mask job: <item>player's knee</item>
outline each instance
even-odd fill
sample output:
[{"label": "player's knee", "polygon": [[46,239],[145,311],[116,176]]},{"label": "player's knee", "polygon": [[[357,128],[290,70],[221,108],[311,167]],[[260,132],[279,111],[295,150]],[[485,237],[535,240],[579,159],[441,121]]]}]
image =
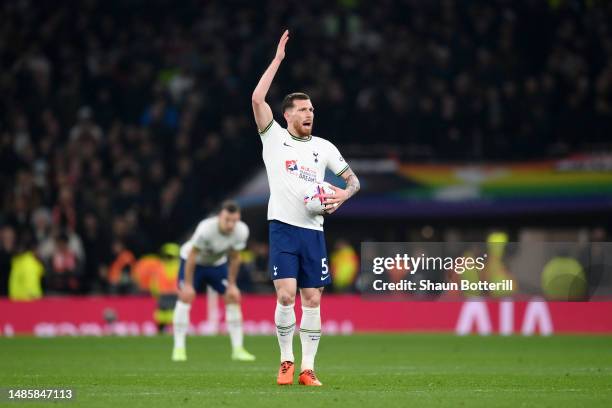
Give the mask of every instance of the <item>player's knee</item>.
[{"label": "player's knee", "polygon": [[320,306],[321,297],[319,296],[312,296],[314,297],[304,298],[302,302],[303,306],[309,307],[311,308],[315,308]]},{"label": "player's knee", "polygon": [[235,304],[240,303],[240,294],[238,293],[226,293],[225,296],[225,303],[228,304]]},{"label": "player's knee", "polygon": [[280,304],[284,306],[286,306],[291,305],[295,303],[295,294],[292,294],[286,291],[278,291],[277,294],[277,299]]},{"label": "player's knee", "polygon": [[319,291],[303,291],[302,294],[302,302],[303,306],[314,308],[319,307],[321,300],[321,292]]}]

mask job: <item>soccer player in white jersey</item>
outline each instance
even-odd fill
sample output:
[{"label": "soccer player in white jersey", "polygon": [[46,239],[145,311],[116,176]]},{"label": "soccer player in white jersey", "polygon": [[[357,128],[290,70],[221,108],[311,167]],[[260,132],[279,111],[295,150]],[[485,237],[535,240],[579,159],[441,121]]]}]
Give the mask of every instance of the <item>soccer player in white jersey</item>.
[{"label": "soccer player in white jersey", "polygon": [[334,187],[334,195],[324,195],[327,214],[331,214],[360,189],[359,181],[334,145],[326,140],[312,135],[314,108],[308,95],[301,93],[293,93],[286,96],[281,108],[288,128],[281,127],[273,118],[272,110],[265,99],[274,77],[285,55],[285,47],[290,34],[286,30],[280,39],[274,59],[263,74],[252,95],[252,103],[255,119],[263,145],[263,156],[271,192],[268,207],[270,258],[270,274],[275,286],[277,298],[275,317],[281,364],[277,379],[279,385],[293,384],[294,375],[293,335],[296,322],[294,307],[296,292],[300,289],[302,308],[302,317],[300,325],[300,337],[302,348],[302,357],[299,384],[311,386],[321,386],[314,371],[314,362],[321,334],[320,305],[323,287],[331,283],[323,231],[323,216],[310,214],[303,203],[304,193],[311,183],[323,181],[326,167],[346,181],[346,189]]},{"label": "soccer player in white jersey", "polygon": [[197,292],[202,291],[208,284],[225,297],[225,319],[231,342],[232,350],[231,359],[241,361],[254,361],[255,357],[243,348],[242,316],[240,302],[240,292],[236,284],[240,263],[239,251],[244,250],[249,234],[249,227],[240,218],[240,209],[236,202],[226,201],[222,203],[220,212],[216,215],[200,222],[190,240],[183,244],[180,251],[181,258],[178,279],[179,297],[175,307],[173,320],[174,330],[174,346],[172,356],[173,361],[186,361],[186,337],[190,322],[189,317],[191,306]]}]

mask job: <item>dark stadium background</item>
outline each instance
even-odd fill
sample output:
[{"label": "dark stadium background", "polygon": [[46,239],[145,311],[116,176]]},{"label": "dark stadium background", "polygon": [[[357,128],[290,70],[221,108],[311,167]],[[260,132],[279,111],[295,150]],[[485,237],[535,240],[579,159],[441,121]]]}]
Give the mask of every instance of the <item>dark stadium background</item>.
[{"label": "dark stadium background", "polygon": [[[611,407],[612,391],[612,2],[607,0],[48,0],[0,0],[0,405],[11,391],[57,388],[74,391],[73,407],[284,406],[489,407]],[[323,388],[278,387],[275,380],[279,361],[274,314],[275,296],[269,279],[266,210],[268,187],[250,97],[285,28],[291,31],[286,55],[267,98],[281,126],[280,104],[285,93],[302,90],[310,95],[315,108],[314,134],[332,140],[361,181],[361,190],[325,221],[329,265],[334,284],[326,289],[321,302],[321,342],[315,364]],[[171,361],[178,250],[197,224],[227,198],[237,199],[251,233],[239,277],[245,346],[258,360],[248,363],[231,361],[224,307],[212,290],[195,300],[190,314],[187,362]],[[400,293],[373,296],[371,279],[414,279],[398,267],[374,276],[369,261],[376,255],[444,253],[456,258],[486,252],[489,256],[485,271],[466,270],[461,281],[512,280],[518,290],[429,291],[422,296]],[[460,279],[457,267],[440,267],[415,276],[440,281]],[[327,181],[342,186],[342,179],[329,174]],[[303,313],[297,298],[296,322]],[[297,358],[303,350],[293,340]]]},{"label": "dark stadium background", "polygon": [[[248,196],[248,186],[262,168],[260,145],[251,113],[250,95],[284,27],[292,31],[286,59],[268,97],[279,119],[278,106],[285,93],[302,89],[311,95],[316,109],[315,132],[337,144],[362,177],[363,191],[327,222],[329,250],[342,239],[358,250],[361,240],[406,240],[445,241],[450,235],[459,240],[484,241],[490,231],[504,230],[511,241],[519,241],[527,229],[545,240],[607,240],[610,233],[612,101],[612,14],[609,1],[358,1],[114,1],[89,0],[80,2],[5,1],[0,8],[0,295],[6,296],[12,256],[33,249],[46,269],[42,282],[44,294],[102,294],[114,291],[107,279],[109,266],[126,250],[136,257],[158,252],[163,243],[185,241],[199,219],[210,213],[222,199],[241,195],[244,217],[252,228],[250,268],[240,275],[248,290],[267,291],[265,201]],[[537,168],[544,162],[554,170],[566,159],[589,173],[583,183],[565,191],[562,172],[556,175],[553,191],[544,203],[526,193],[509,191],[498,201],[482,194],[448,208],[418,201],[412,193],[423,188],[435,197],[436,187],[404,175],[375,176],[359,170],[371,159],[370,168],[390,162],[400,166],[472,166],[478,169],[516,164]],[[54,259],[66,242],[76,264],[56,270]],[[550,211],[549,206],[560,200],[564,207]],[[386,211],[379,200],[390,200]],[[521,207],[507,204],[521,199]]]}]

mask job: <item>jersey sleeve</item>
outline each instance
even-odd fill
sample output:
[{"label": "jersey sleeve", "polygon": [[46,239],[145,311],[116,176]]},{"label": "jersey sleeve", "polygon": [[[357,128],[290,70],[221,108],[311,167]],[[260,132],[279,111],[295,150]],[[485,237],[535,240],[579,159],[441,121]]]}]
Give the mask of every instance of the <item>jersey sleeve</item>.
[{"label": "jersey sleeve", "polygon": [[205,232],[206,225],[202,222],[196,229],[191,239],[194,248],[196,248],[201,251],[204,249],[205,245],[204,246],[206,236]]},{"label": "jersey sleeve", "polygon": [[281,134],[283,128],[273,119],[262,131],[258,131],[262,141],[264,144],[270,141],[270,140],[278,138]]},{"label": "jersey sleeve", "polygon": [[328,145],[327,166],[336,176],[339,176],[345,172],[349,167],[348,165],[335,145],[328,141]]},{"label": "jersey sleeve", "polygon": [[247,225],[245,224],[241,224],[241,227],[239,231],[237,239],[235,243],[232,248],[233,250],[238,251],[244,250],[246,247],[247,242],[249,235],[249,229]]}]

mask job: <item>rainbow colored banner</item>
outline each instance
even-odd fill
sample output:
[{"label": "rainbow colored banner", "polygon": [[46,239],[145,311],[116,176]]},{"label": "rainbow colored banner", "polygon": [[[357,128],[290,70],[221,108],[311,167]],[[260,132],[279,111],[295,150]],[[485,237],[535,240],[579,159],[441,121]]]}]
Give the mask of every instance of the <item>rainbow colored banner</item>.
[{"label": "rainbow colored banner", "polygon": [[[476,216],[569,213],[594,213],[612,210],[612,155],[575,155],[564,159],[511,163],[489,164],[407,164],[388,159],[378,160],[348,160],[361,182],[362,190],[356,197],[345,204],[336,216]],[[269,192],[264,170],[240,191],[239,199],[246,207],[266,205]],[[342,186],[343,181],[329,173],[325,179],[333,184]]]}]

